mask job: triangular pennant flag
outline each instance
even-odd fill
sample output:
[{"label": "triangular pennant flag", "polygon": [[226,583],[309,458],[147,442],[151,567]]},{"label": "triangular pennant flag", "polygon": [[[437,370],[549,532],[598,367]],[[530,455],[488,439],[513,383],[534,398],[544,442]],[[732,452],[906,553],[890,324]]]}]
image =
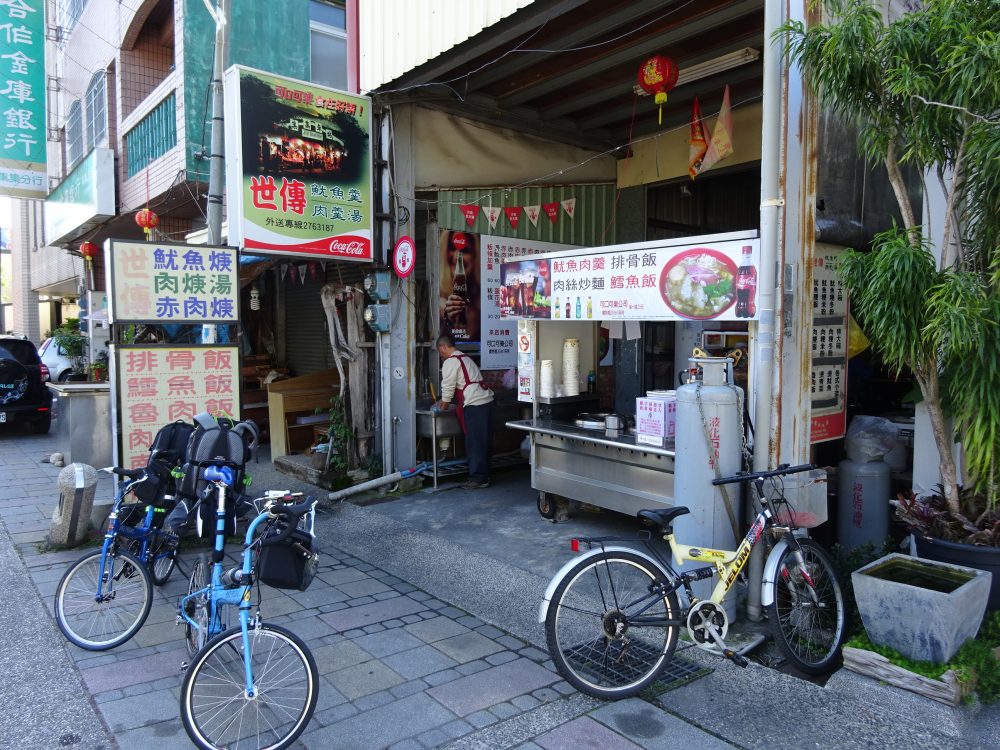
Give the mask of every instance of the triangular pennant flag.
[{"label": "triangular pennant flag", "polygon": [[572,198],[566,199],[560,202],[563,208],[567,214],[571,219],[574,218],[575,208],[576,202],[576,198]]},{"label": "triangular pennant flag", "polygon": [[485,209],[490,226],[492,229],[496,229],[497,223],[502,210],[498,207],[489,207]]},{"label": "triangular pennant flag", "polygon": [[481,209],[480,205],[470,204],[460,204],[459,206],[468,226],[472,227],[476,220]]},{"label": "triangular pennant flag", "polygon": [[504,207],[503,210],[507,217],[510,224],[513,229],[517,229],[522,209],[519,205],[512,207]]},{"label": "triangular pennant flag", "polygon": [[319,264],[314,262],[309,262],[309,268],[310,278],[314,281],[317,279],[318,275]]},{"label": "triangular pennant flag", "polygon": [[698,98],[694,97],[693,101],[689,143],[689,175],[693,180],[697,175],[708,147],[705,136],[705,132]]},{"label": "triangular pennant flag", "polygon": [[540,213],[540,205],[533,205],[531,206],[525,206],[524,209],[526,214],[531,222],[532,226],[537,226],[537,221],[539,217]]},{"label": "triangular pennant flag", "polygon": [[701,166],[698,172],[703,173],[707,171],[720,161],[733,153],[732,135],[733,137],[732,115],[730,105],[729,85],[725,89],[723,101],[714,128],[711,140]]},{"label": "triangular pennant flag", "polygon": [[300,283],[304,285],[306,281],[307,264],[303,263],[298,265],[298,272]]},{"label": "triangular pennant flag", "polygon": [[293,265],[289,265],[289,274],[291,282],[293,283],[297,281],[297,268]]},{"label": "triangular pennant flag", "polygon": [[543,209],[548,216],[552,223],[555,223],[557,219],[559,204],[559,202],[553,202],[549,203],[542,204]]},{"label": "triangular pennant flag", "polygon": [[283,283],[288,271],[288,266],[284,264],[280,266],[280,276]]}]

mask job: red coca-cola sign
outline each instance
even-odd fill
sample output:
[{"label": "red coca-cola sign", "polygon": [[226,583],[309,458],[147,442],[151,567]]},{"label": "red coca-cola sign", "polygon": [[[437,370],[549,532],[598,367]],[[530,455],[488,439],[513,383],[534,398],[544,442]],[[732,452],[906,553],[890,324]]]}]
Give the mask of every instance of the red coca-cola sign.
[{"label": "red coca-cola sign", "polygon": [[452,239],[453,246],[460,251],[465,249],[468,243],[468,240],[465,234],[461,233],[454,233]]},{"label": "red coca-cola sign", "polygon": [[334,254],[357,256],[363,256],[366,251],[366,244],[358,240],[344,241],[338,238],[334,238],[330,243],[329,248],[330,252]]}]

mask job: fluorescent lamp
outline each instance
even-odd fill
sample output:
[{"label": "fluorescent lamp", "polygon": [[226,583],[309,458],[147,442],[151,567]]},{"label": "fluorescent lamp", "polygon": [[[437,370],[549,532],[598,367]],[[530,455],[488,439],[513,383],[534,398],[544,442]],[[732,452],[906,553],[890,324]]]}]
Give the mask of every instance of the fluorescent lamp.
[{"label": "fluorescent lamp", "polygon": [[[756,61],[760,58],[760,51],[753,48],[747,47],[704,62],[681,68],[678,73],[677,87]],[[643,96],[650,96],[635,83],[634,89],[637,94]]]}]

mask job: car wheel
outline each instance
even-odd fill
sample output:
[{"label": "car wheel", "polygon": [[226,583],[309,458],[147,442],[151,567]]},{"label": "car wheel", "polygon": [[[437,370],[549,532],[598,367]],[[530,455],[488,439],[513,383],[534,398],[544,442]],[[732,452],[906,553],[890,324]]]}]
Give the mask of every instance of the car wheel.
[{"label": "car wheel", "polygon": [[72,370],[67,370],[60,373],[58,377],[58,382],[67,382],[70,378],[73,373]]},{"label": "car wheel", "polygon": [[31,431],[35,434],[45,434],[49,433],[51,426],[51,412],[44,417],[31,423]]}]

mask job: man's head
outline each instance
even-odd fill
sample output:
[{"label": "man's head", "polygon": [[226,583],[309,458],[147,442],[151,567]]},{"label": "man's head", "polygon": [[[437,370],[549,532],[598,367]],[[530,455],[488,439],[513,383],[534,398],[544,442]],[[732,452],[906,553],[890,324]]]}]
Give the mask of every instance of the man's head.
[{"label": "man's head", "polygon": [[455,350],[453,339],[447,334],[439,336],[436,340],[436,347],[440,356],[445,358],[450,356]]}]

